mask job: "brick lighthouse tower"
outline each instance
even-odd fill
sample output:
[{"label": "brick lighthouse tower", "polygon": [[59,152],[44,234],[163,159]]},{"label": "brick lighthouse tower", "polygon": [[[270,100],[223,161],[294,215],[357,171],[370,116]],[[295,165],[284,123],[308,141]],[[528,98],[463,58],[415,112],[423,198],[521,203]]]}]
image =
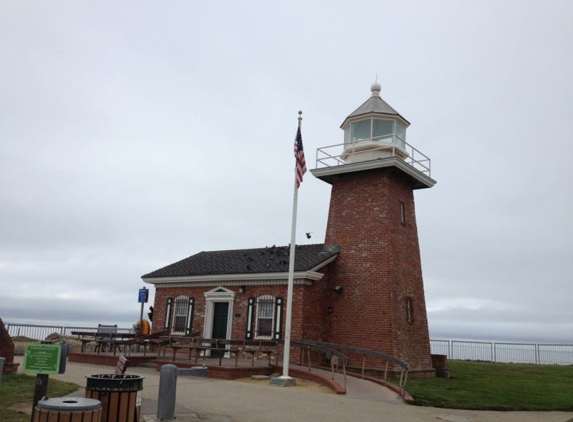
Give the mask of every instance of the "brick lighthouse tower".
[{"label": "brick lighthouse tower", "polygon": [[344,131],[344,143],[317,149],[317,168],[311,171],[313,175],[331,185],[331,196],[325,244],[340,247],[340,253],[329,275],[329,298],[331,302],[328,329],[330,342],[371,349],[399,358],[408,363],[411,372],[429,376],[433,373],[431,361],[428,327],[413,192],[417,189],[431,188],[436,183],[431,177],[430,159],[406,142],[406,130],[410,123],[380,97],[380,85],[376,83],[371,86],[371,97],[345,119],[341,126]]}]

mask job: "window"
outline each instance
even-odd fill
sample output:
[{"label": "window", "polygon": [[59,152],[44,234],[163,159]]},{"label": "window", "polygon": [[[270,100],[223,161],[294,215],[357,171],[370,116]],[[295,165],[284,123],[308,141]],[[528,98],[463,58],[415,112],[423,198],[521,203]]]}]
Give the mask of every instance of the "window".
[{"label": "window", "polygon": [[186,296],[180,296],[175,299],[173,309],[172,330],[171,330],[173,334],[187,334],[191,331],[193,311],[193,307],[194,299]]},{"label": "window", "polygon": [[183,296],[179,296],[181,297],[176,298],[175,303],[174,315],[173,326],[173,333],[183,333],[185,329],[185,323],[187,315],[187,308],[188,302],[187,297]]},{"label": "window", "polygon": [[344,132],[344,142],[345,146],[350,143],[351,139],[351,126],[349,126]]},{"label": "window", "polygon": [[406,134],[406,130],[405,126],[401,125],[402,124],[396,122],[396,136],[397,138],[396,142],[401,148],[405,148]]},{"label": "window", "polygon": [[405,225],[405,207],[404,202],[400,201],[400,220],[402,225]]},{"label": "window", "polygon": [[258,298],[257,304],[256,333],[256,337],[262,337],[271,338],[273,334],[274,308],[275,302],[273,296],[262,296]]},{"label": "window", "polygon": [[280,340],[282,335],[283,299],[281,296],[275,297],[268,295],[257,297],[250,297],[248,300],[247,318],[246,335],[246,339],[250,340],[255,338]]},{"label": "window", "polygon": [[394,133],[394,126],[395,122],[390,120],[373,119],[373,132],[372,137],[376,139],[387,137],[391,137]]},{"label": "window", "polygon": [[359,120],[351,123],[345,130],[344,135],[344,141],[345,145],[354,142],[358,142],[364,140],[374,140],[387,143],[392,143],[400,148],[405,149],[406,131],[406,127],[395,120],[371,118],[371,119]]},{"label": "window", "polygon": [[414,322],[413,321],[413,316],[412,299],[413,298],[410,297],[406,298],[406,309],[407,321],[410,323]]}]

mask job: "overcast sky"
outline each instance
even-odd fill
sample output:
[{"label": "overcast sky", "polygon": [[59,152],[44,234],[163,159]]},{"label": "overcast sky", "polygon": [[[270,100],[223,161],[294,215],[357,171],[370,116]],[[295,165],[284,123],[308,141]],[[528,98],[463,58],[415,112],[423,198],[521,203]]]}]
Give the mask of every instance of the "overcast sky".
[{"label": "overcast sky", "polygon": [[[303,110],[302,132],[308,167],[315,168],[315,149],[342,142],[341,122],[370,96],[370,85],[377,79],[382,86],[381,97],[412,123],[407,133],[408,142],[431,158],[435,187],[414,193],[431,338],[495,339],[573,342],[573,167],[573,1],[536,1],[241,1],[196,2],[188,1],[0,1],[0,318],[7,322],[50,321],[81,325],[108,322],[130,327],[139,318],[138,289],[143,287],[142,275],[201,251],[285,245],[290,241],[294,158],[292,152],[298,109]],[[307,173],[299,191],[297,243],[322,243],[324,238],[331,187]]]}]

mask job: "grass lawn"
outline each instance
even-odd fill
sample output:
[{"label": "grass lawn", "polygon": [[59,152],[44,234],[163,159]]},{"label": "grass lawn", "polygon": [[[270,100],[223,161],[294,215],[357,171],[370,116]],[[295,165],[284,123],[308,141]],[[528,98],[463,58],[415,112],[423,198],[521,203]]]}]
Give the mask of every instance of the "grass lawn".
[{"label": "grass lawn", "polygon": [[[20,375],[4,375],[0,384],[0,421],[5,422],[30,422],[30,415],[23,413],[24,412],[8,409],[15,404],[30,402],[30,411],[31,411],[35,387],[36,376],[32,376],[19,374]],[[54,398],[64,396],[75,391],[80,387],[76,384],[49,379],[48,386],[47,395]]]},{"label": "grass lawn", "polygon": [[488,362],[448,361],[448,366],[451,371],[451,378],[409,379],[406,389],[414,398],[416,405],[449,408],[481,410],[519,411],[573,411],[573,366],[492,363]]}]

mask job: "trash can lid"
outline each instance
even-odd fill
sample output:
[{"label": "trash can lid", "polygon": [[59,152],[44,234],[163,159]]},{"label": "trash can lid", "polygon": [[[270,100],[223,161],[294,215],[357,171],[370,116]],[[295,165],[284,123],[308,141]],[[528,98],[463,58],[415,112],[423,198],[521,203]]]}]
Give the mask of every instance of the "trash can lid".
[{"label": "trash can lid", "polygon": [[93,374],[89,375],[84,376],[88,379],[101,380],[113,380],[117,381],[130,380],[142,380],[146,377],[140,375],[124,374]]},{"label": "trash can lid", "polygon": [[101,407],[101,402],[98,400],[79,397],[61,397],[59,398],[43,399],[38,402],[38,408],[45,410],[79,411],[92,410],[97,409]]}]

